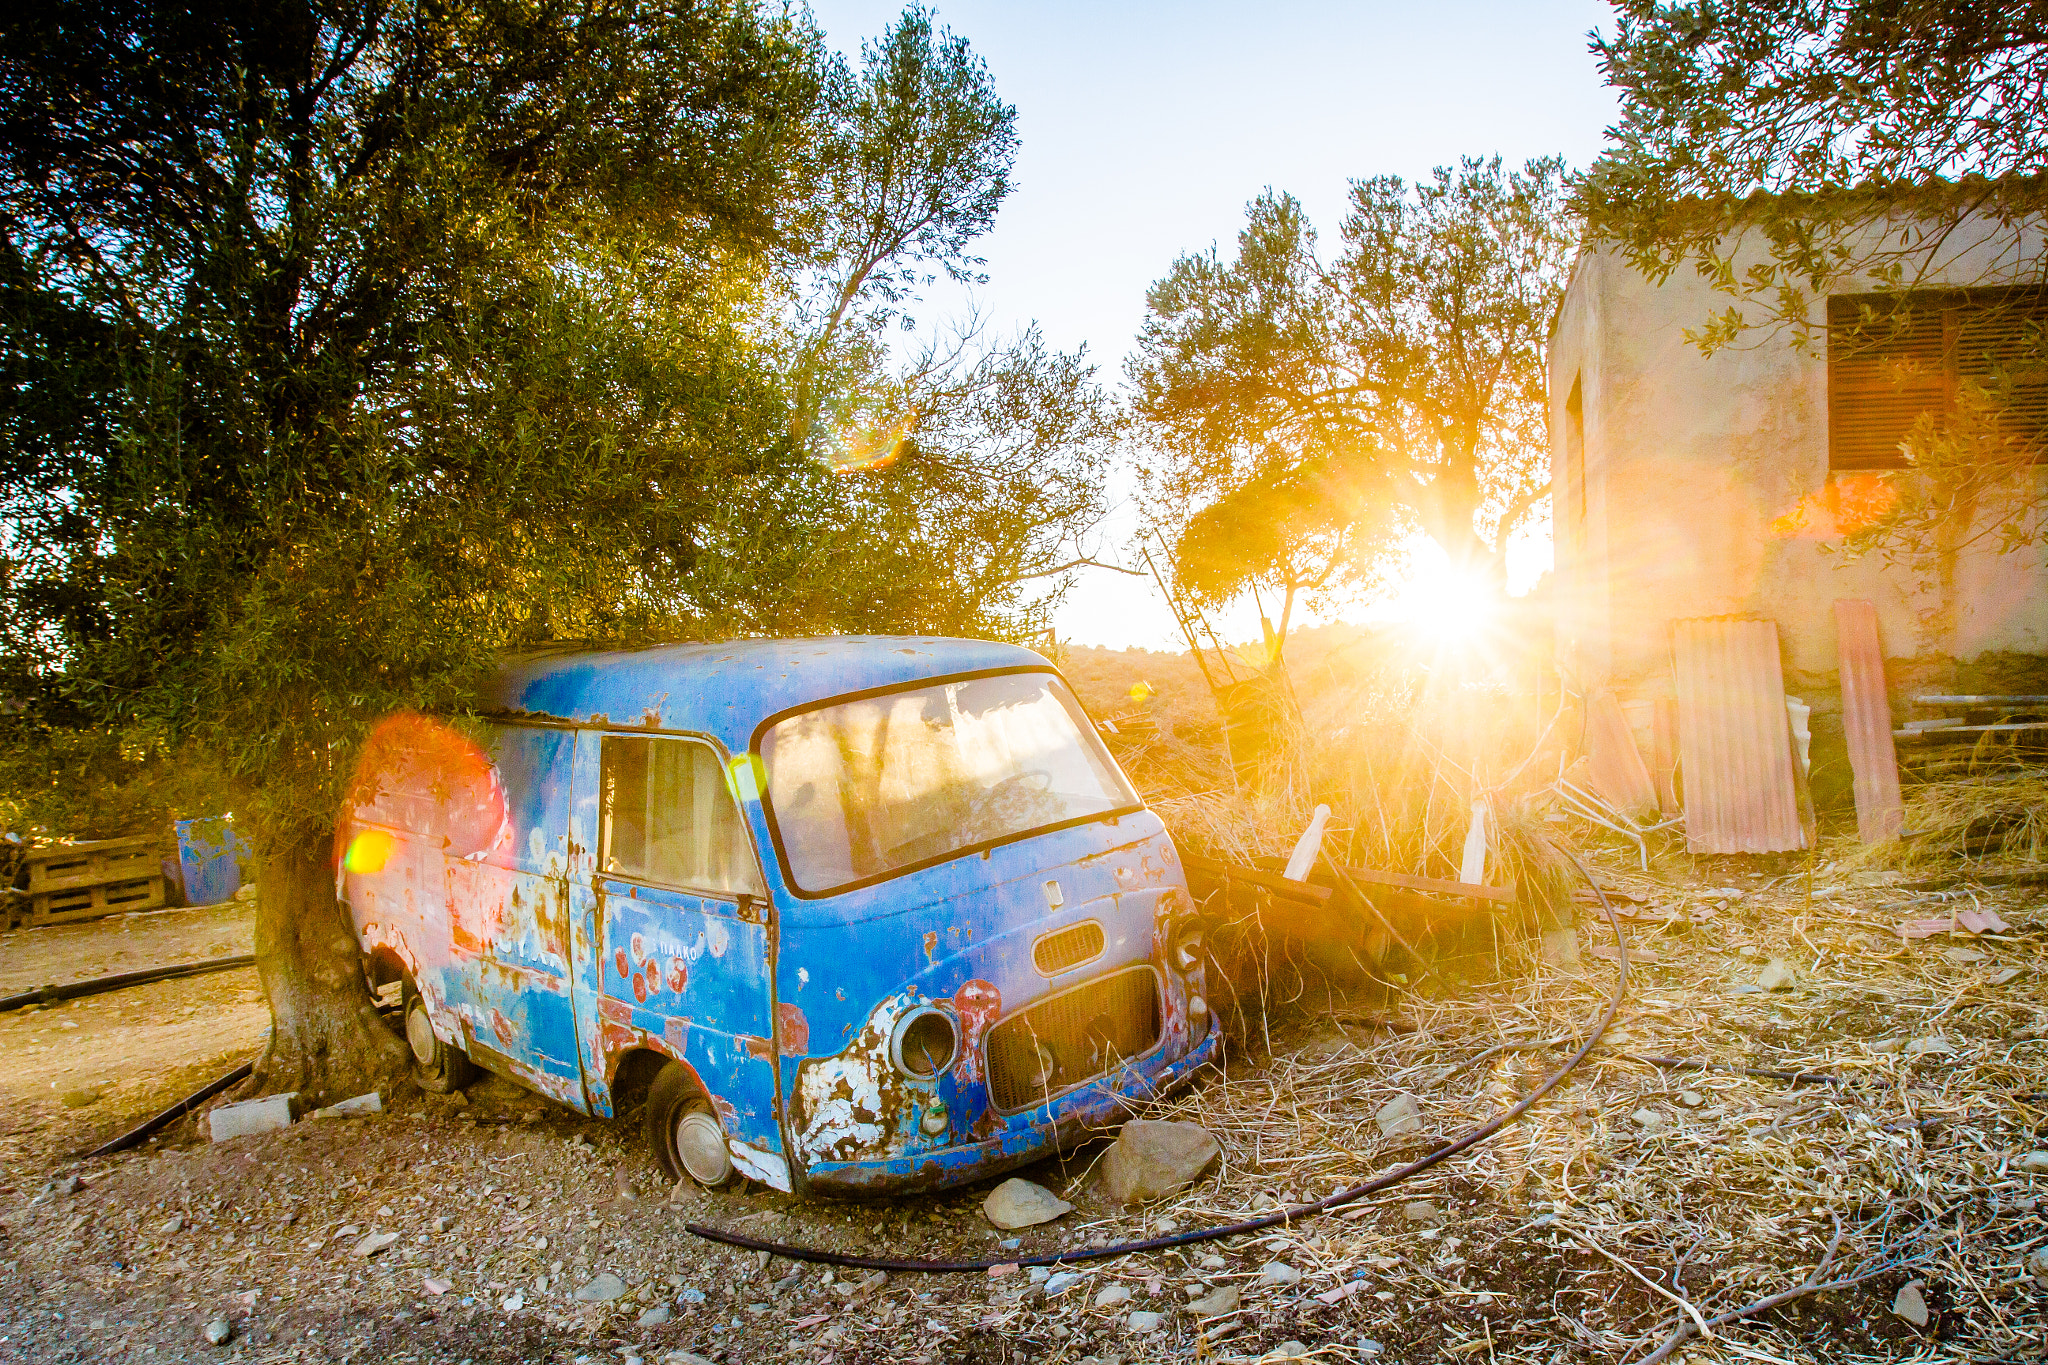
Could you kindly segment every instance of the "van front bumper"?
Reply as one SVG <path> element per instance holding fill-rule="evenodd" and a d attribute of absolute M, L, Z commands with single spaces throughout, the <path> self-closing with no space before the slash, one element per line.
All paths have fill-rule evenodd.
<path fill-rule="evenodd" d="M 1043 1106 L 1007 1117 L 1002 1134 L 982 1142 L 960 1144 L 904 1157 L 842 1162 L 820 1161 L 807 1166 L 802 1179 L 810 1191 L 821 1193 L 878 1194 L 939 1190 L 973 1182 L 1040 1159 L 1093 1135 L 1110 1123 L 1127 1115 L 1135 1104 L 1159 1099 L 1187 1084 L 1198 1070 L 1214 1061 L 1220 1049 L 1219 1029 L 1213 1017 L 1207 1035 L 1179 1059 L 1168 1061 L 1161 1055 L 1139 1060 L 1074 1088 Z"/>

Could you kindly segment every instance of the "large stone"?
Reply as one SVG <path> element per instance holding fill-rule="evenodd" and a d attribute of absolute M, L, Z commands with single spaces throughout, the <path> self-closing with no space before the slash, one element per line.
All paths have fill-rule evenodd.
<path fill-rule="evenodd" d="M 1201 1319 L 1233 1312 L 1238 1308 L 1242 1298 L 1242 1287 L 1236 1284 L 1229 1284 L 1217 1288 L 1188 1304 L 1188 1311 Z"/>
<path fill-rule="evenodd" d="M 1420 1133 L 1424 1127 L 1419 1103 L 1413 1095 L 1401 1094 L 1381 1107 L 1375 1114 L 1376 1121 L 1384 1137 L 1391 1139 Z"/>
<path fill-rule="evenodd" d="M 1129 1206 L 1173 1194 L 1193 1183 L 1219 1159 L 1222 1150 L 1214 1137 L 1200 1126 L 1192 1123 L 1135 1119 L 1127 1122 L 1101 1163 L 1101 1186 L 1111 1201 Z"/>
<path fill-rule="evenodd" d="M 221 1106 L 211 1111 L 208 1116 L 211 1141 L 215 1142 L 287 1128 L 292 1122 L 292 1101 L 297 1097 L 292 1093 L 267 1096 Z"/>
<path fill-rule="evenodd" d="M 987 1196 L 982 1207 L 984 1214 L 993 1225 L 1004 1230 L 1020 1229 L 1052 1221 L 1071 1211 L 1073 1206 L 1040 1185 L 1018 1178 L 1004 1180 Z"/>
<path fill-rule="evenodd" d="M 373 1115 L 383 1113 L 383 1102 L 380 1092 L 371 1091 L 316 1110 L 311 1115 L 315 1118 L 343 1118 Z"/>
<path fill-rule="evenodd" d="M 621 1278 L 610 1272 L 602 1272 L 574 1291 L 574 1299 L 583 1302 L 608 1302 L 622 1297 L 627 1291 L 627 1286 Z"/>
<path fill-rule="evenodd" d="M 1895 1315 L 1917 1327 L 1924 1327 L 1929 1323 L 1930 1315 L 1920 1288 L 1922 1281 L 1914 1280 L 1908 1282 L 1897 1291 L 1892 1309 Z"/>

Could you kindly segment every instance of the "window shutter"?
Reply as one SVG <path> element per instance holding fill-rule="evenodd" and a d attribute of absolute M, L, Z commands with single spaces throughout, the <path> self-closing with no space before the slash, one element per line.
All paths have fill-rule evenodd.
<path fill-rule="evenodd" d="M 2008 398 L 2004 419 L 2005 430 L 2023 439 L 2039 441 L 2048 431 L 2048 368 L 2044 368 L 2043 335 L 2048 328 L 2048 296 L 2032 291 L 1984 299 L 1980 305 L 1965 309 L 1958 320 L 1955 365 L 1959 377 L 1974 379 Z"/>
<path fill-rule="evenodd" d="M 1828 355 L 1830 468 L 1837 470 L 1897 469 L 1907 465 L 1899 445 L 1922 412 L 1951 412 L 1958 379 L 1974 379 L 2005 399 L 2005 429 L 2021 439 L 2038 442 L 2048 437 L 2048 363 L 2044 363 L 2043 338 L 2048 332 L 2048 293 L 2034 288 L 1834 297 L 1828 300 Z"/>
<path fill-rule="evenodd" d="M 1901 301 L 1899 296 L 1830 297 L 1828 351 L 1830 468 L 1837 470 L 1897 469 L 1907 466 L 1899 445 L 1922 412 L 1942 413 L 1948 406 L 1948 382 L 1944 360 L 1942 312 L 1925 299 Z"/>

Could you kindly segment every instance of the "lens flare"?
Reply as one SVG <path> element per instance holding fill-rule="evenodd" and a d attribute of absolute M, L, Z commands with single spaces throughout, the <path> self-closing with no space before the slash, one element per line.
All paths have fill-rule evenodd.
<path fill-rule="evenodd" d="M 728 765 L 731 790 L 736 798 L 742 802 L 759 800 L 766 785 L 762 762 L 756 755 L 744 753 L 733 758 Z"/>
<path fill-rule="evenodd" d="M 1142 703 L 1156 694 L 1156 690 L 1146 681 L 1140 680 L 1130 688 L 1128 694 L 1133 701 Z"/>
<path fill-rule="evenodd" d="M 342 855 L 346 871 L 372 873 L 381 870 L 397 843 L 387 828 L 426 838 L 432 845 L 455 857 L 474 858 L 494 849 L 509 836 L 509 816 L 504 792 L 490 758 L 475 742 L 445 722 L 412 712 L 395 712 L 376 723 L 363 745 L 340 826 L 362 825 Z"/>
<path fill-rule="evenodd" d="M 1826 540 L 1855 533 L 1877 524 L 1892 513 L 1899 501 L 1899 492 L 1893 479 L 1880 472 L 1836 474 L 1820 489 L 1804 496 L 1793 508 L 1770 522 L 1771 533 L 1780 538 Z"/>
<path fill-rule="evenodd" d="M 832 462 L 834 471 L 842 475 L 883 469 L 894 463 L 907 448 L 915 420 L 907 415 L 882 426 L 841 433 L 842 456 Z"/>
<path fill-rule="evenodd" d="M 396 839 L 389 832 L 379 829 L 366 829 L 357 832 L 350 842 L 344 858 L 344 867 L 347 872 L 364 875 L 381 873 L 396 847 Z"/>

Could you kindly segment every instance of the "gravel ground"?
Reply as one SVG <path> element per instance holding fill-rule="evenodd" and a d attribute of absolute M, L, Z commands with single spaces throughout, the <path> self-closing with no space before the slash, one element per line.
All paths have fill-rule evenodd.
<path fill-rule="evenodd" d="M 1054 1224 L 1004 1235 L 980 1217 L 984 1189 L 867 1204 L 666 1189 L 630 1127 L 582 1120 L 495 1079 L 459 1099 L 400 1093 L 374 1118 L 306 1120 L 280 1133 L 203 1145 L 189 1123 L 146 1151 L 85 1165 L 22 1145 L 0 1202 L 0 1361 L 450 1362 L 964 1362 L 987 1365 L 1317 1358 L 1352 1361 L 1640 1361 L 1694 1308 L 1718 1315 L 1803 1282 L 1843 1228 L 1836 1266 L 1868 1277 L 1689 1341 L 1674 1358 L 1699 1362 L 1979 1361 L 2036 1359 L 2047 1319 L 2046 1211 L 2048 1097 L 2048 913 L 2037 890 L 1980 897 L 2010 922 L 2005 932 L 1903 941 L 1891 930 L 1929 905 L 1877 887 L 1821 896 L 1747 877 L 1720 892 L 1705 874 L 1689 888 L 1638 880 L 1627 932 L 1639 966 L 1616 1036 L 1525 1124 L 1363 1205 L 1261 1235 L 1042 1273 L 872 1276 L 729 1250 L 688 1234 L 697 1220 L 780 1240 L 879 1255 L 993 1257 L 1013 1235 L 1020 1255 L 1218 1223 L 1323 1194 L 1411 1157 L 1527 1090 L 1559 1057 L 1540 1042 L 1584 1027 L 1612 984 L 1610 965 L 1510 964 L 1505 978 L 1371 1006 L 1336 999 L 1273 1029 L 1274 1045 L 1154 1112 L 1204 1124 L 1224 1146 L 1219 1170 L 1180 1195 L 1141 1211 L 1105 1207 L 1090 1175 L 1103 1143 L 1022 1172 L 1078 1206 Z M 1729 1071 L 1675 1075 L 1638 1060 L 1645 1055 L 1833 1072 L 1841 1085 L 1807 1087 Z M 1390 1135 L 1375 1116 L 1406 1095 L 1420 1126 Z M 1926 1310 L 1921 1324 L 1896 1312 L 1908 1285 Z M 1758 986 L 1776 963 L 1788 979 L 1776 990 Z"/>

